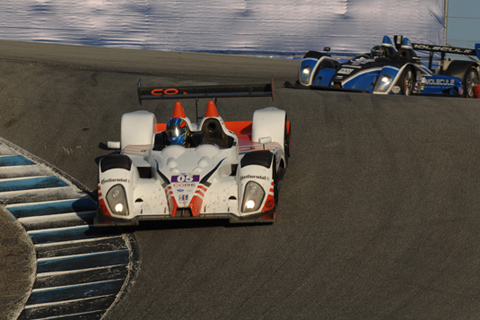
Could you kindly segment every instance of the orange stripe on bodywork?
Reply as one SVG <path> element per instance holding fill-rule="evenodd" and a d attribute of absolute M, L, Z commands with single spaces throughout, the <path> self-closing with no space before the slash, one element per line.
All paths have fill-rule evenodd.
<path fill-rule="evenodd" d="M 161 132 L 166 130 L 166 123 L 157 123 L 156 128 L 157 126 L 157 131 L 155 132 Z"/>
<path fill-rule="evenodd" d="M 262 210 L 262 212 L 265 212 L 271 210 L 275 207 L 275 200 L 273 195 L 269 194 L 267 197 L 267 199 L 264 206 Z"/>
<path fill-rule="evenodd" d="M 195 194 L 200 196 L 203 197 L 204 195 L 204 191 L 200 190 L 196 190 L 195 193 Z"/>
<path fill-rule="evenodd" d="M 167 199 L 168 203 L 169 211 L 170 216 L 175 217 L 177 209 L 178 209 L 178 205 L 174 196 L 173 195 L 173 191 L 171 186 L 168 186 L 166 190 L 165 191 L 167 195 Z"/>
<path fill-rule="evenodd" d="M 98 197 L 99 209 L 98 209 L 100 213 L 107 216 L 111 216 L 110 212 L 109 211 L 107 206 L 106 205 L 105 201 L 102 196 L 101 188 L 102 187 L 98 186 Z"/>
<path fill-rule="evenodd" d="M 189 204 L 189 208 L 191 209 L 192 214 L 194 217 L 199 215 L 200 213 L 203 202 L 203 196 L 204 196 L 207 189 L 206 187 L 202 185 L 198 185 L 195 194 Z"/>
<path fill-rule="evenodd" d="M 263 220 L 275 221 L 276 217 L 276 213 L 275 198 L 273 194 L 274 192 L 274 188 L 272 187 L 262 210 L 263 211 L 261 212 L 266 214 L 262 215 L 260 219 Z M 273 181 L 272 184 L 273 186 Z"/>
<path fill-rule="evenodd" d="M 193 216 L 195 217 L 199 215 L 201 210 L 201 207 L 203 203 L 203 199 L 200 197 L 196 195 L 195 194 L 189 204 L 189 206 L 191 210 Z"/>
<path fill-rule="evenodd" d="M 274 190 L 274 183 L 272 180 L 271 185 L 271 187 L 268 194 L 267 199 L 264 206 L 262 210 L 262 212 L 270 211 L 270 210 L 274 209 L 275 205 Z"/>
<path fill-rule="evenodd" d="M 107 216 L 111 216 L 111 215 L 107 207 L 104 199 L 102 198 L 103 199 L 99 199 L 99 212 L 104 215 Z"/>
<path fill-rule="evenodd" d="M 252 130 L 252 121 L 232 121 L 230 122 L 225 122 L 225 125 L 227 129 L 233 132 L 238 136 L 251 134 Z"/>
<path fill-rule="evenodd" d="M 168 199 L 169 210 L 170 216 L 175 217 L 177 209 L 178 209 L 178 205 L 174 196 L 169 196 Z"/>

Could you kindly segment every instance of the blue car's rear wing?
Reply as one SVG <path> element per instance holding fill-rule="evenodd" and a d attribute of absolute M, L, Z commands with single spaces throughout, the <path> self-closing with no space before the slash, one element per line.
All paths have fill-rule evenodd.
<path fill-rule="evenodd" d="M 179 87 L 175 86 L 147 87 L 141 87 L 141 80 L 138 81 L 137 88 L 138 98 L 141 105 L 142 100 L 161 99 L 190 99 L 209 98 L 213 99 L 220 98 L 258 97 L 270 97 L 274 100 L 273 83 L 273 77 L 270 84 L 228 85 L 201 86 Z"/>
<path fill-rule="evenodd" d="M 475 49 L 462 48 L 458 47 L 442 46 L 434 45 L 422 44 L 412 43 L 413 49 L 416 50 L 422 51 L 439 52 L 443 52 L 448 54 L 475 55 L 480 59 L 479 51 L 480 43 L 475 45 Z"/>
<path fill-rule="evenodd" d="M 446 54 L 457 54 L 469 56 L 475 56 L 480 60 L 480 43 L 475 44 L 475 49 L 462 48 L 458 47 L 442 46 L 425 44 L 411 43 L 414 50 L 422 51 L 426 51 L 430 52 L 429 61 L 429 68 L 431 68 L 433 58 L 433 54 L 436 52 L 441 53 L 441 60 L 444 61 Z"/>

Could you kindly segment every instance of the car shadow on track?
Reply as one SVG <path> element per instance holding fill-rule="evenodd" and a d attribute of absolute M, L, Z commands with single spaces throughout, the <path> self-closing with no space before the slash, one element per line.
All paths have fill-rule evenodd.
<path fill-rule="evenodd" d="M 231 228 L 248 227 L 252 227 L 269 226 L 269 224 L 253 223 L 238 223 L 234 224 L 230 223 L 228 219 L 197 220 L 191 219 L 193 220 L 174 220 L 152 221 L 141 221 L 139 225 L 133 226 L 120 226 L 116 227 L 123 233 L 132 233 L 136 231 L 159 230 L 184 229 L 214 228 L 216 227 Z"/>

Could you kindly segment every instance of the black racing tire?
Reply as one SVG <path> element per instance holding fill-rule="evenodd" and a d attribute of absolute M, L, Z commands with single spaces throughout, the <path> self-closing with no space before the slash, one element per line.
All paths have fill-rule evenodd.
<path fill-rule="evenodd" d="M 275 164 L 276 164 L 276 159 L 274 156 L 272 164 L 272 172 L 274 184 L 274 203 L 275 205 L 274 210 L 278 209 L 277 208 L 279 195 L 279 173 L 277 172 Z"/>
<path fill-rule="evenodd" d="M 416 77 L 414 69 L 412 66 L 407 66 L 409 67 L 406 67 L 401 76 L 399 80 L 398 84 L 400 87 L 402 95 L 404 95 L 408 96 L 412 94 L 415 87 L 416 79 Z"/>
<path fill-rule="evenodd" d="M 475 94 L 474 89 L 475 86 L 480 83 L 479 79 L 479 75 L 477 69 L 473 66 L 469 67 L 465 72 L 464 78 L 462 80 L 464 84 L 464 92 L 463 96 L 467 98 L 475 98 Z"/>
<path fill-rule="evenodd" d="M 287 129 L 287 115 L 285 115 L 285 120 L 284 139 L 284 144 L 285 162 L 285 167 L 289 166 L 288 165 L 288 161 L 290 156 L 290 136 Z M 290 125 L 290 135 L 291 133 L 291 123 Z"/>

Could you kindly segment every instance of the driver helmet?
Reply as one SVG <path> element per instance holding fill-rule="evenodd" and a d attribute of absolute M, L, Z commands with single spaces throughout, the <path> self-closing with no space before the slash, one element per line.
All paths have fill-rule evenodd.
<path fill-rule="evenodd" d="M 166 127 L 167 137 L 170 144 L 177 145 L 185 145 L 190 133 L 187 122 L 182 118 L 171 118 L 168 122 Z"/>
<path fill-rule="evenodd" d="M 378 46 L 374 46 L 371 50 L 371 53 L 372 57 L 386 57 L 386 48 L 380 45 L 376 45 Z"/>

